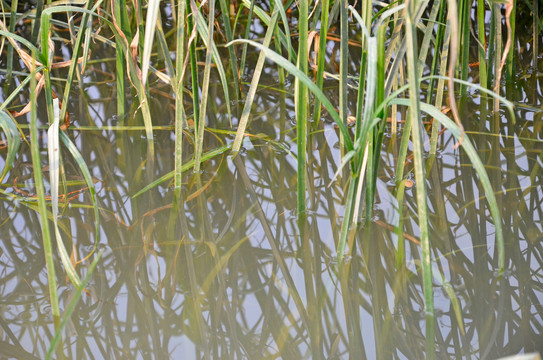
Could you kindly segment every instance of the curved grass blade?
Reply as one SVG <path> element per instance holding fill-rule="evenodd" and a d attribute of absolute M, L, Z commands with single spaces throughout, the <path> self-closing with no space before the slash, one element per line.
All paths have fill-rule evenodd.
<path fill-rule="evenodd" d="M 249 118 L 254 99 L 258 86 L 265 61 L 266 55 L 263 51 L 261 51 L 258 58 L 254 71 L 242 113 L 238 126 L 232 149 L 232 152 L 237 153 L 240 149 L 244 134 Z M 262 46 L 268 49 L 272 38 L 278 17 L 278 8 L 281 6 L 277 4 L 274 8 L 273 14 L 268 27 Z"/>
<path fill-rule="evenodd" d="M 175 170 L 164 175 L 158 179 L 143 188 L 130 198 L 135 198 L 140 195 L 157 186 L 173 178 L 175 174 Z M 226 145 L 216 149 L 203 154 L 200 160 L 202 162 L 204 162 L 231 149 L 232 145 Z M 184 172 L 188 170 L 194 166 L 194 160 L 191 160 L 185 164 L 181 167 L 181 171 Z"/>
<path fill-rule="evenodd" d="M 65 133 L 61 131 L 60 134 L 60 139 L 64 145 L 70 153 L 76 162 L 82 174 L 89 191 L 91 198 L 92 204 L 95 220 L 95 242 L 93 251 L 91 253 L 95 250 L 98 243 L 100 234 L 99 213 L 99 209 L 96 197 L 96 191 L 94 186 L 94 182 L 87 165 L 84 160 L 81 154 L 75 145 L 71 140 Z"/>
<path fill-rule="evenodd" d="M 2 182 L 12 166 L 16 155 L 19 149 L 21 142 L 21 138 L 19 134 L 18 128 L 14 120 L 7 114 L 3 111 L 0 110 L 0 125 L 6 137 L 8 151 L 4 167 L 0 176 L 0 184 Z"/>
<path fill-rule="evenodd" d="M 281 43 L 287 50 L 289 55 L 289 61 L 293 62 L 297 62 L 297 55 L 294 49 L 296 49 L 291 44 L 291 39 L 290 32 L 288 28 L 290 21 L 287 21 L 286 16 L 287 15 L 283 16 L 284 8 L 280 13 L 284 24 L 285 30 L 285 34 L 283 31 L 279 31 L 279 35 Z M 254 8 L 254 13 L 265 25 L 269 26 L 271 16 L 267 14 L 264 10 L 255 4 L 253 5 L 254 1 L 246 0 L 242 0 L 243 5 L 248 8 Z M 250 41 L 245 39 L 243 40 Z"/>
<path fill-rule="evenodd" d="M 263 51 L 266 55 L 266 57 L 285 69 L 294 76 L 300 79 L 307 87 L 321 102 L 337 125 L 339 129 L 343 134 L 345 138 L 345 144 L 348 151 L 353 150 L 353 143 L 345 125 L 341 120 L 335 108 L 330 101 L 311 79 L 300 71 L 296 66 L 283 57 L 272 50 L 264 47 L 259 43 L 249 40 L 236 40 L 227 44 L 226 46 L 230 46 L 239 43 L 247 43 Z"/>
<path fill-rule="evenodd" d="M 498 252 L 498 265 L 500 275 L 503 274 L 505 261 L 504 250 L 504 244 L 503 231 L 501 217 L 496 198 L 489 179 L 483 164 L 478 155 L 477 151 L 470 142 L 468 137 L 465 137 L 462 146 L 469 158 L 473 166 L 479 177 L 480 182 L 486 194 L 490 212 L 494 220 L 496 236 L 496 244 Z M 450 131 L 458 141 L 462 134 L 460 128 L 450 119 L 434 106 L 420 102 L 421 110 L 431 116 L 438 121 Z M 408 106 L 409 102 L 405 99 L 397 99 L 392 102 L 402 105 Z"/>
<path fill-rule="evenodd" d="M 73 284 L 78 287 L 82 284 L 71 261 L 60 234 L 58 223 L 58 217 L 59 213 L 58 208 L 58 193 L 59 185 L 60 163 L 59 125 L 59 118 L 60 114 L 59 107 L 59 103 L 58 99 L 53 99 L 54 117 L 53 121 L 47 132 L 48 143 L 49 172 L 52 209 L 52 215 L 54 230 L 60 257 L 68 276 Z"/>

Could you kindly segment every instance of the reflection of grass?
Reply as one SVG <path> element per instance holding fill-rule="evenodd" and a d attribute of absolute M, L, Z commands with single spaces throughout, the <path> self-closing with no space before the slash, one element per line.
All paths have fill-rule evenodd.
<path fill-rule="evenodd" d="M 324 196 L 333 224 L 338 192 L 343 197 L 340 227 L 335 226 L 336 263 L 333 272 L 345 297 L 340 304 L 353 319 L 359 319 L 358 303 L 347 296 L 358 297 L 358 271 L 390 271 L 407 272 L 405 243 L 395 245 L 394 261 L 379 270 L 374 259 L 365 264 L 357 250 L 370 251 L 362 239 L 371 233 L 373 211 L 378 192 L 378 174 L 383 167 L 382 152 L 388 117 L 395 120 L 398 112 L 406 113 L 397 162 L 386 168 L 394 174 L 399 217 L 403 214 L 406 157 L 411 146 L 416 187 L 416 208 L 421 246 L 410 249 L 420 255 L 424 293 L 426 357 L 433 357 L 435 346 L 432 275 L 443 285 L 453 301 L 453 311 L 458 315 L 459 305 L 443 276 L 443 268 L 432 266 L 432 217 L 429 213 L 427 188 L 438 143 L 439 124 L 447 128 L 463 148 L 477 175 L 496 228 L 497 268 L 503 273 L 505 260 L 500 204 L 496 197 L 508 194 L 494 191 L 487 174 L 500 164 L 485 165 L 460 123 L 451 121 L 440 111 L 447 85 L 450 105 L 458 121 L 452 76 L 460 77 L 460 94 L 465 95 L 471 70 L 469 66 L 471 3 L 448 1 L 400 1 L 384 6 L 362 1 L 358 10 L 343 1 L 333 3 L 301 1 L 259 3 L 246 1 L 236 5 L 225 0 L 202 2 L 179 0 L 166 5 L 157 0 L 142 3 L 121 1 L 89 1 L 83 7 L 54 4 L 47 7 L 39 0 L 31 33 L 17 33 L 16 19 L 17 1 L 11 2 L 9 30 L 2 22 L 0 34 L 9 41 L 6 72 L 12 76 L 20 73 L 12 61 L 13 54 L 26 65 L 26 77 L 0 108 L 0 124 L 9 146 L 1 181 L 5 180 L 20 151 L 20 125 L 4 110 L 30 87 L 32 160 L 34 168 L 43 168 L 38 145 L 38 93 L 44 89 L 47 120 L 54 122 L 56 91 L 62 95 L 60 123 L 66 119 L 76 87 L 85 99 L 84 70 L 89 64 L 109 66 L 94 59 L 95 53 L 115 54 L 116 108 L 121 123 L 99 128 L 121 131 L 141 129 L 145 130 L 147 159 L 130 175 L 134 203 L 164 182 L 172 179 L 176 188 L 172 201 L 167 233 L 175 234 L 175 228 L 193 229 L 199 239 L 214 237 L 213 225 L 206 217 L 205 191 L 210 184 L 195 176 L 190 183 L 183 182 L 190 168 L 196 173 L 226 151 L 240 152 L 244 140 L 275 141 L 271 135 L 247 134 L 256 118 L 254 110 L 270 60 L 277 65 L 281 96 L 292 93 L 296 124 L 296 168 L 288 169 L 295 174 L 297 206 L 296 229 L 283 228 L 281 234 L 296 232 L 303 272 L 305 304 L 289 272 L 289 267 L 263 212 L 259 197 L 238 155 L 235 164 L 273 253 L 273 258 L 287 283 L 316 359 L 326 346 L 331 354 L 332 339 L 323 339 L 324 323 L 310 314 L 321 313 L 331 299 L 321 294 L 320 261 L 325 250 L 318 244 L 319 234 L 312 226 L 312 208 L 321 201 L 314 193 Z M 477 2 L 477 46 L 479 91 L 499 90 L 502 69 L 509 80 L 513 75 L 513 52 L 507 47 L 516 25 L 515 16 L 506 12 L 506 39 L 502 34 L 501 4 L 495 1 L 487 11 L 482 0 Z M 170 86 L 175 99 L 174 122 L 175 136 L 174 169 L 154 181 L 141 182 L 158 164 L 156 132 L 167 122 L 152 116 L 152 87 L 159 81 Z M 338 127 L 341 158 L 336 173 L 326 179 L 331 188 L 315 190 L 313 164 L 328 158 L 315 159 L 311 149 L 320 133 L 322 106 Z M 48 218 L 52 218 L 56 235 L 59 227 L 69 233 L 67 224 L 57 224 L 57 203 L 48 209 L 40 171 L 34 172 L 49 281 L 51 302 L 57 329 L 60 317 Z M 99 212 L 93 181 L 85 155 L 72 138 L 61 131 L 60 140 L 77 165 L 89 189 L 94 219 L 94 250 L 100 233 Z M 193 293 L 190 317 L 203 345 L 207 335 L 199 289 L 213 288 L 211 279 L 200 285 L 194 266 L 189 268 L 187 285 Z M 347 332 L 338 335 L 354 354 L 361 349 L 362 340 L 360 324 L 349 320 Z M 272 333 L 277 344 L 288 346 L 301 342 L 288 333 L 286 323 L 274 322 Z M 82 290 L 75 265 L 57 234 L 64 267 L 77 287 Z M 422 113 L 434 118 L 430 136 L 430 160 L 424 160 Z M 213 256 L 213 273 L 222 276 L 221 271 L 235 254 L 227 249 L 220 258 Z M 190 201 L 196 200 L 199 225 L 179 214 Z M 57 154 L 59 184 L 53 190 L 67 193 L 69 184 L 62 170 L 63 158 Z M 334 73 L 339 91 L 337 102 L 325 86 L 324 73 Z M 331 54 L 327 42 L 329 25 L 339 26 L 339 43 Z M 225 123 L 210 124 L 217 116 L 217 107 L 222 107 L 229 121 L 238 120 L 236 133 Z M 177 250 L 184 253 L 186 263 L 195 264 L 192 242 Z M 207 134 L 235 135 L 233 142 L 219 145 Z M 141 199 L 143 209 L 130 209 L 143 217 L 159 216 Z M 257 51 L 259 57 L 253 69 L 246 69 L 247 51 Z M 389 314 L 384 314 L 385 322 L 375 326 L 382 332 L 390 331 Z M 284 71 L 294 77 L 294 91 L 286 88 Z M 477 194 L 457 208 L 459 213 L 483 194 Z M 445 203 L 441 198 L 431 209 L 444 214 Z M 246 90 L 241 76 L 251 70 L 251 83 Z M 284 170 L 260 169 L 271 179 Z M 398 239 L 414 230 L 396 226 Z M 196 197 L 184 195 L 184 187 L 194 185 Z M 151 234 L 154 228 L 142 221 L 142 234 Z M 241 113 L 230 99 L 246 101 Z M 493 21 L 487 32 L 484 20 L 488 10 Z M 130 147 L 137 142 L 119 147 L 130 158 Z M 348 117 L 356 119 L 353 130 L 346 126 Z M 72 52 L 63 65 L 56 57 Z M 239 239 L 231 250 L 248 246 Z M 261 26 L 262 42 L 255 41 L 255 34 Z M 285 118 L 282 114 L 281 137 L 285 137 Z M 429 76 L 423 78 L 425 64 L 429 64 Z M 291 34 L 291 24 L 297 25 L 297 36 Z M 92 124 L 81 124 L 80 130 L 94 128 Z M 354 38 L 361 48 L 349 47 Z M 371 304 L 375 311 L 387 312 L 375 304 Z M 393 121 L 391 129 L 394 134 L 399 124 Z M 70 29 L 69 36 L 62 35 L 62 28 Z M 282 140 L 276 144 L 289 153 Z M 386 351 L 385 342 L 379 344 L 379 351 Z M 201 345 L 206 356 L 212 351 Z M 506 9 L 511 10 L 512 2 L 506 1 Z M 188 119 L 195 125 L 187 130 Z M 99 27 L 104 34 L 94 34 Z M 218 88 L 223 93 L 213 97 Z M 235 318 L 227 321 L 234 327 Z"/>

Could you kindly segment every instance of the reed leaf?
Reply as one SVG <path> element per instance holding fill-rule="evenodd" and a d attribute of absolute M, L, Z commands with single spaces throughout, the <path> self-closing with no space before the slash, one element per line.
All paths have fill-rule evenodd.
<path fill-rule="evenodd" d="M 490 212 L 494 220 L 495 231 L 496 235 L 496 245 L 498 253 L 498 270 L 500 275 L 504 273 L 505 261 L 503 230 L 501 216 L 493 189 L 487 173 L 477 151 L 471 143 L 469 138 L 465 137 L 461 145 L 471 161 L 472 165 L 479 177 L 479 180 L 486 194 Z M 455 138 L 459 140 L 462 134 L 460 128 L 450 119 L 439 110 L 433 106 L 425 103 L 420 103 L 421 109 L 423 111 L 438 121 L 450 131 Z M 391 102 L 401 105 L 409 106 L 409 101 L 405 99 L 396 99 Z M 468 85 L 462 81 L 463 85 Z"/>
<path fill-rule="evenodd" d="M 40 152 L 39 147 L 37 117 L 36 96 L 36 80 L 32 76 L 30 88 L 31 109 L 30 120 L 30 134 L 31 140 L 30 145 L 31 151 L 32 163 L 34 170 L 34 178 L 36 191 L 36 195 L 38 200 L 38 211 L 40 215 L 41 223 L 41 231 L 48 278 L 49 293 L 51 304 L 51 311 L 53 316 L 53 320 L 56 328 L 60 327 L 60 315 L 55 270 L 55 264 L 50 233 L 44 187 Z M 31 71 L 35 70 L 31 67 Z"/>
<path fill-rule="evenodd" d="M 244 106 L 238 126 L 236 134 L 232 148 L 232 152 L 235 153 L 239 152 L 243 138 L 248 122 L 256 92 L 259 84 L 262 71 L 266 57 L 265 51 L 261 51 L 255 67 L 251 82 L 246 98 Z M 268 49 L 275 29 L 278 18 L 280 6 L 276 4 L 274 8 L 272 17 L 269 24 L 262 46 Z"/>
<path fill-rule="evenodd" d="M 58 222 L 59 210 L 58 212 L 59 188 L 60 156 L 59 129 L 59 120 L 60 114 L 58 98 L 53 100 L 54 114 L 54 118 L 47 132 L 48 144 L 49 172 L 51 197 L 52 211 L 53 227 L 61 260 L 63 264 L 68 276 L 73 284 L 77 287 L 81 286 L 81 281 L 71 261 L 59 231 Z"/>
<path fill-rule="evenodd" d="M 13 119 L 8 114 L 1 110 L 0 111 L 0 126 L 2 129 L 6 138 L 8 152 L 5 161 L 4 167 L 0 176 L 0 183 L 2 183 L 5 177 L 12 167 L 17 153 L 19 149 L 21 142 L 21 137 L 20 137 L 17 125 Z"/>
<path fill-rule="evenodd" d="M 406 22 L 407 64 L 408 72 L 410 101 L 409 102 L 409 115 L 412 127 L 411 131 L 413 144 L 414 166 L 415 178 L 417 185 L 416 197 L 417 201 L 418 220 L 420 232 L 423 286 L 426 321 L 426 359 L 433 359 L 435 356 L 435 334 L 434 330 L 435 324 L 431 262 L 431 254 L 428 221 L 428 213 L 426 201 L 426 184 L 425 169 L 423 160 L 422 129 L 420 114 L 419 85 L 416 53 L 417 55 L 417 45 L 416 28 L 413 22 L 417 10 L 415 1 L 410 1 L 408 7 Z"/>
<path fill-rule="evenodd" d="M 135 198 L 146 192 L 151 189 L 173 178 L 175 174 L 175 171 L 171 171 L 146 186 L 130 197 Z M 199 161 L 204 162 L 217 156 L 231 149 L 232 145 L 226 145 L 221 147 L 203 154 Z M 181 167 L 181 171 L 184 172 L 194 167 L 194 160 L 191 160 L 185 164 Z"/>
<path fill-rule="evenodd" d="M 160 0 L 149 0 L 148 3 L 145 24 L 143 51 L 141 61 L 141 70 L 142 74 L 141 76 L 143 85 L 145 88 L 147 80 L 150 63 L 151 53 L 154 41 L 155 31 L 157 26 L 159 11 Z"/>
<path fill-rule="evenodd" d="M 212 50 L 213 46 L 216 49 L 213 38 L 215 7 L 215 0 L 210 0 L 209 3 L 207 36 L 206 45 L 207 45 L 201 97 L 200 104 L 199 117 L 195 123 L 195 151 L 194 156 L 195 160 L 193 170 L 195 172 L 199 172 L 200 168 L 200 159 L 203 149 L 203 144 L 204 128 L 206 120 L 207 102 L 209 91 L 210 74 L 211 70 Z M 226 87 L 225 92 L 226 103 L 229 104 L 228 92 L 228 88 Z M 198 20 L 203 19 L 200 13 Z M 230 109 L 228 104 L 228 112 L 230 115 Z M 198 11 L 195 7 L 192 12 Z M 216 58 L 216 62 L 222 62 Z M 226 81 L 222 84 L 226 86 Z"/>
<path fill-rule="evenodd" d="M 339 129 L 344 135 L 346 148 L 349 151 L 353 149 L 353 143 L 351 138 L 345 125 L 341 120 L 335 108 L 330 101 L 308 76 L 304 74 L 293 64 L 283 57 L 272 50 L 264 47 L 259 43 L 249 40 L 234 40 L 225 46 L 229 46 L 240 43 L 246 43 L 251 45 L 262 51 L 266 54 L 266 57 L 282 67 L 305 84 L 310 91 L 319 99 L 337 125 Z"/>

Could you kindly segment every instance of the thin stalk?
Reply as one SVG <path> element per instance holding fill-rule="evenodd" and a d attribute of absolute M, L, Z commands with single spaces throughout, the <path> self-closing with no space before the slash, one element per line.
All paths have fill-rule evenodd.
<path fill-rule="evenodd" d="M 15 33 L 15 28 L 17 20 L 17 16 L 18 0 L 12 0 L 11 5 L 10 25 L 9 28 L 10 33 Z M 10 43 L 9 45 L 8 43 L 7 65 L 6 66 L 7 70 L 7 74 L 6 75 L 8 79 L 11 78 L 11 74 L 13 65 L 13 47 Z"/>
<path fill-rule="evenodd" d="M 126 115 L 127 104 L 126 103 L 127 98 L 126 89 L 126 68 L 125 66 L 126 62 L 125 53 L 121 41 L 119 37 L 115 37 L 115 45 L 116 56 L 115 60 L 116 76 L 117 114 L 120 119 L 124 119 Z M 130 34 L 130 30 L 128 26 L 126 0 L 113 1 L 114 7 L 114 17 L 116 17 L 122 31 L 126 34 Z"/>
<path fill-rule="evenodd" d="M 44 7 L 44 1 L 42 0 L 37 0 L 36 4 L 35 13 L 34 24 L 32 29 L 31 38 L 31 43 L 35 45 L 38 45 L 38 37 L 40 32 L 41 22 L 40 24 L 42 12 Z"/>
<path fill-rule="evenodd" d="M 428 214 L 426 200 L 426 181 L 424 171 L 423 149 L 422 142 L 422 127 L 420 114 L 419 83 L 417 67 L 417 47 L 416 28 L 413 22 L 416 6 L 416 2 L 411 0 L 408 6 L 408 14 L 406 21 L 407 59 L 410 99 L 410 114 L 412 126 L 412 134 L 415 174 L 415 178 L 417 183 L 417 189 L 416 193 L 418 210 L 422 258 L 423 287 L 425 302 L 426 326 L 426 359 L 433 359 L 435 356 L 435 344 L 433 291 L 430 242 L 429 236 L 428 219 Z"/>
<path fill-rule="evenodd" d="M 485 17 L 486 10 L 485 5 L 485 0 L 477 0 L 477 16 L 478 38 L 478 50 L 479 72 L 479 82 L 482 87 L 488 88 L 488 77 L 486 55 L 486 46 L 487 42 L 486 40 Z"/>
<path fill-rule="evenodd" d="M 310 313 L 314 313 L 316 304 L 314 287 L 313 282 L 312 259 L 312 253 L 309 240 L 309 236 L 306 232 L 306 192 L 307 170 L 307 127 L 308 93 L 306 85 L 297 77 L 295 81 L 295 106 L 297 125 L 297 204 L 298 226 L 301 243 L 301 248 L 303 260 L 303 269 L 308 311 Z M 300 0 L 298 4 L 299 16 L 298 30 L 299 32 L 299 42 L 297 58 L 298 60 L 297 65 L 298 69 L 303 75 L 307 75 L 308 67 L 308 13 L 309 0 Z M 317 348 L 320 319 L 316 318 L 312 318 L 308 324 L 308 330 L 311 342 L 313 348 Z M 318 353 L 313 356 L 319 358 Z"/>
<path fill-rule="evenodd" d="M 508 20 L 508 42 L 510 43 L 515 40 L 516 24 L 516 10 L 517 0 L 508 0 L 506 3 L 506 24 Z M 515 71 L 515 54 L 514 47 L 511 47 L 507 55 L 506 81 L 510 82 L 514 79 Z M 537 9 L 537 2 L 539 1 L 534 1 L 534 8 Z M 537 48 L 534 48 L 534 51 L 537 51 Z"/>
<path fill-rule="evenodd" d="M 189 39 L 190 46 L 189 47 L 190 61 L 190 65 L 192 85 L 193 114 L 193 116 L 195 129 L 198 125 L 198 122 L 200 118 L 199 113 L 199 87 L 198 76 L 197 57 L 196 48 L 197 34 L 196 27 L 197 21 L 193 21 L 196 16 L 198 16 L 198 12 L 193 11 L 192 16 L 189 12 L 188 14 L 189 8 L 187 5 L 187 21 L 188 31 L 190 31 L 191 35 Z M 192 7 L 193 0 L 190 0 L 191 6 Z"/>
<path fill-rule="evenodd" d="M 176 190 L 180 188 L 182 183 L 182 146 L 183 136 L 184 116 L 185 116 L 183 100 L 184 59 L 185 55 L 185 26 L 186 0 L 179 0 L 178 7 L 177 22 L 177 27 L 176 32 L 177 36 L 176 53 L 176 74 L 174 90 L 175 94 L 175 171 L 174 182 Z M 177 195 L 181 194 L 179 191 Z"/>
<path fill-rule="evenodd" d="M 321 7 L 321 18 L 320 22 L 319 43 L 319 51 L 318 55 L 317 64 L 316 84 L 322 91 L 324 75 L 324 69 L 326 53 L 326 46 L 328 30 L 329 0 L 322 0 Z M 321 112 L 321 102 L 317 99 L 315 101 L 313 113 L 313 131 L 317 130 L 319 124 Z"/>
<path fill-rule="evenodd" d="M 306 197 L 306 156 L 307 116 L 308 101 L 307 88 L 296 76 L 295 85 L 295 106 L 297 125 L 297 167 L 298 171 L 297 176 L 297 207 L 299 232 L 301 239 L 305 239 L 306 207 L 305 201 Z M 299 9 L 299 21 L 298 25 L 299 37 L 298 57 L 297 68 L 303 75 L 307 75 L 308 61 L 307 57 L 308 53 L 307 37 L 308 33 L 308 0 L 301 0 L 298 5 Z"/>
<path fill-rule="evenodd" d="M 441 53 L 440 60 L 439 75 L 445 76 L 446 72 L 449 50 L 450 33 L 450 29 L 448 26 L 445 31 L 443 46 Z M 432 125 L 432 128 L 430 144 L 430 155 L 435 155 L 437 151 L 437 143 L 439 131 L 439 125 L 435 121 Z M 443 100 L 445 81 L 444 79 L 439 79 L 438 81 L 435 104 L 436 108 L 441 109 Z"/>
<path fill-rule="evenodd" d="M 251 28 L 250 24 L 251 24 L 255 6 L 255 0 L 252 0 L 250 4 L 248 18 L 247 20 L 244 38 L 245 40 L 249 40 L 250 34 L 250 28 Z M 243 44 L 243 46 L 240 64 L 240 68 L 239 68 L 242 75 L 243 75 L 245 66 L 245 63 L 247 51 L 247 44 Z"/>
<path fill-rule="evenodd" d="M 532 14 L 533 12 L 532 20 L 533 18 L 532 26 L 533 40 L 532 63 L 533 67 L 537 66 L 538 62 L 539 48 L 539 22 L 540 24 L 539 15 L 539 9 L 538 1 L 534 1 L 533 4 Z"/>
<path fill-rule="evenodd" d="M 47 271 L 49 292 L 51 304 L 51 310 L 55 329 L 60 328 L 60 314 L 55 271 L 55 262 L 53 254 L 52 243 L 50 233 L 47 206 L 45 195 L 42 172 L 41 170 L 42 166 L 40 157 L 39 142 L 37 119 L 37 106 L 36 79 L 32 76 L 30 87 L 31 110 L 30 119 L 30 132 L 31 140 L 30 145 L 33 168 L 37 170 L 34 173 L 34 178 L 39 211 L 41 222 L 41 230 Z M 35 53 L 32 58 L 36 58 Z"/>
<path fill-rule="evenodd" d="M 252 106 L 265 62 L 266 56 L 264 51 L 261 51 L 256 64 L 250 86 L 247 94 L 245 103 L 238 126 L 232 149 L 233 154 L 239 152 L 251 112 Z M 273 12 L 262 46 L 268 49 L 276 28 L 277 20 L 278 20 L 280 3 L 276 2 Z"/>
<path fill-rule="evenodd" d="M 213 35 L 214 31 L 215 7 L 215 0 L 211 0 L 207 3 L 209 4 L 208 21 L 208 35 L 206 53 L 202 90 L 198 122 L 197 127 L 195 123 L 196 132 L 195 147 L 195 165 L 193 169 L 194 173 L 199 172 L 200 168 L 200 160 L 203 149 L 203 144 L 204 130 L 206 118 L 207 103 L 209 88 L 211 68 Z M 193 13 L 197 12 L 197 8 L 193 8 Z"/>
<path fill-rule="evenodd" d="M 232 74 L 233 83 L 235 90 L 235 100 L 239 100 L 240 96 L 240 91 L 239 72 L 237 64 L 237 59 L 234 47 L 229 47 L 228 49 Z M 230 10 L 227 0 L 219 0 L 222 15 L 222 19 L 227 42 L 234 40 L 230 22 Z"/>
<path fill-rule="evenodd" d="M 461 0 L 460 2 L 458 15 L 460 16 L 459 35 L 460 33 L 461 55 L 460 63 L 461 71 L 461 80 L 467 80 L 468 75 L 469 63 L 469 51 L 470 47 L 469 43 L 470 35 L 469 25 L 471 20 L 470 18 L 471 6 L 471 2 L 466 0 Z M 466 92 L 466 86 L 460 86 L 460 97 L 464 96 Z M 450 11 L 450 16 L 455 16 L 454 11 Z M 449 11 L 452 8 L 449 6 Z M 449 0 L 449 5 L 451 2 Z"/>

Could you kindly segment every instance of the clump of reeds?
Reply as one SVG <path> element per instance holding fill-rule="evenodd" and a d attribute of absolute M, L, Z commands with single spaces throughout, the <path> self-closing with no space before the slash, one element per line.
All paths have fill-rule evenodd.
<path fill-rule="evenodd" d="M 177 189 L 181 188 L 183 171 L 199 171 L 201 163 L 231 149 L 234 154 L 239 151 L 250 128 L 251 109 L 266 59 L 271 61 L 295 78 L 294 104 L 296 110 L 298 229 L 306 264 L 310 264 L 311 244 L 306 228 L 308 165 L 310 158 L 311 133 L 318 128 L 323 106 L 339 129 L 342 155 L 336 175 L 345 170 L 350 175 L 337 251 L 339 273 L 349 272 L 349 264 L 343 259 L 355 249 L 355 234 L 371 219 L 384 132 L 397 130 L 396 119 L 399 107 L 407 110 L 396 173 L 398 203 L 402 203 L 406 178 L 404 166 L 410 144 L 412 145 L 421 245 L 420 249 L 426 309 L 427 357 L 433 357 L 434 335 L 431 241 L 429 236 L 426 178 L 436 147 L 440 125 L 451 132 L 470 159 L 483 187 L 495 223 L 499 271 L 504 269 L 503 240 L 500 214 L 491 184 L 481 161 L 459 121 L 455 98 L 470 86 L 486 96 L 493 96 L 510 109 L 511 104 L 499 95 L 502 72 L 511 80 L 515 71 L 510 39 L 514 36 L 515 24 L 512 0 L 507 1 L 502 15 L 503 4 L 493 1 L 489 9 L 483 0 L 477 2 L 477 39 L 470 36 L 472 2 L 440 1 L 398 1 L 385 6 L 362 0 L 356 9 L 344 0 L 331 4 L 328 0 L 310 3 L 306 0 L 267 3 L 268 12 L 259 3 L 246 0 L 235 3 L 224 0 L 203 2 L 180 0 L 164 4 L 157 0 L 128 2 L 122 1 L 86 1 L 84 7 L 38 3 L 30 13 L 17 14 L 17 0 L 3 16 L 9 18 L 9 29 L 2 21 L 0 33 L 8 42 L 8 74 L 12 73 L 12 56 L 25 61 L 27 76 L 1 107 L 1 122 L 9 147 L 2 179 L 6 177 L 20 144 L 18 122 L 5 111 L 11 100 L 28 86 L 31 90 L 29 109 L 31 116 L 30 130 L 33 165 L 38 170 L 43 164 L 38 147 L 37 98 L 40 91 L 44 94 L 51 131 L 49 165 L 57 171 L 51 171 L 51 201 L 46 200 L 40 171 L 35 171 L 37 209 L 40 214 L 55 326 L 61 330 L 49 224 L 51 218 L 63 266 L 80 294 L 84 286 L 64 244 L 58 228 L 58 189 L 62 187 L 60 150 L 67 150 L 76 160 L 90 190 L 95 217 L 95 235 L 98 242 L 99 215 L 90 172 L 72 140 L 57 128 L 67 118 L 67 105 L 74 85 L 80 82 L 94 42 L 113 47 L 115 52 L 117 108 L 120 119 L 128 115 L 129 97 L 136 104 L 134 112 L 142 119 L 148 143 L 148 162 L 152 163 L 154 156 L 153 120 L 149 103 L 150 78 L 168 83 L 175 98 L 175 169 L 143 189 L 138 195 L 156 185 L 173 178 Z M 229 119 L 232 112 L 231 101 L 244 100 L 234 141 L 220 148 L 204 152 L 211 71 L 219 76 Z M 323 78 L 327 60 L 327 38 L 331 23 L 339 23 L 339 67 L 338 80 L 339 104 L 333 104 L 323 91 Z M 61 97 L 54 92 L 50 74 L 61 65 L 52 61 L 57 39 L 53 24 L 71 29 L 68 41 L 73 57 L 62 66 L 69 66 Z M 349 42 L 353 36 L 352 27 L 362 34 L 357 40 L 362 50 L 356 66 L 357 88 L 349 89 Z M 240 74 L 247 70 L 246 56 L 248 45 L 260 52 L 250 84 L 243 84 Z M 479 84 L 468 83 L 470 67 L 469 49 L 475 41 L 478 50 Z M 309 72 L 310 34 L 319 33 L 314 79 Z M 268 28 L 261 43 L 250 39 L 250 27 L 256 20 Z M 356 95 L 355 125 L 351 131 L 348 127 L 348 95 L 354 91 Z M 184 163 L 183 139 L 188 133 L 194 145 L 193 158 Z M 160 7 L 167 7 L 174 24 L 174 31 L 165 32 Z M 30 34 L 16 34 L 16 22 L 23 20 L 33 22 Z M 441 112 L 447 90 L 454 121 Z M 434 119 L 430 134 L 426 134 L 422 122 L 423 113 Z M 430 160 L 425 160 L 423 143 L 426 135 L 430 138 Z M 307 281 L 306 292 L 310 303 L 318 296 Z M 403 246 L 398 244 L 398 264 L 404 262 Z M 484 22 L 487 11 L 491 14 L 492 24 L 488 29 Z M 54 14 L 66 15 L 67 21 L 52 20 Z M 309 333 L 313 341 L 319 341 L 317 330 Z M 193 106 L 186 108 L 184 97 L 190 97 Z M 113 38 L 94 33 L 98 27 Z M 538 30 L 536 5 L 534 10 L 534 28 Z M 186 132 L 189 117 L 193 123 L 192 132 Z M 164 65 L 162 71 L 153 66 L 158 62 Z M 392 118 L 391 128 L 387 127 L 387 118 Z M 506 37 L 502 32 L 502 23 L 506 25 Z M 78 26 L 71 20 L 78 16 Z"/>

